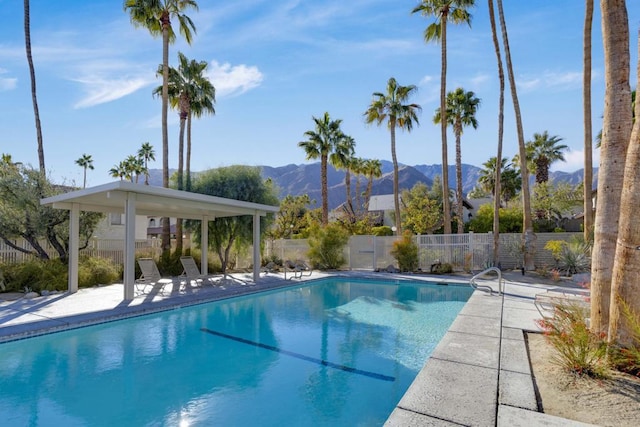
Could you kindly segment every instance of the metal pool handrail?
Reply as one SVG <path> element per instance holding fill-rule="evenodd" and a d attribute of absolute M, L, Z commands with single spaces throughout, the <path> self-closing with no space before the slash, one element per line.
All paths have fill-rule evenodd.
<path fill-rule="evenodd" d="M 494 290 L 490 286 L 484 285 L 479 285 L 476 283 L 476 279 L 487 274 L 491 272 L 496 272 L 498 276 L 498 294 L 500 295 L 504 293 L 504 282 L 502 278 L 501 271 L 498 267 L 491 267 L 475 275 L 470 279 L 469 283 L 471 287 L 475 289 L 488 290 L 492 296 Z"/>

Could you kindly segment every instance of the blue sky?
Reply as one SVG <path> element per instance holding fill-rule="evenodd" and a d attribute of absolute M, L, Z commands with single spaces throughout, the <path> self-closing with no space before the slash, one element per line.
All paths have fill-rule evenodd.
<path fill-rule="evenodd" d="M 383 91 L 389 77 L 394 76 L 402 85 L 415 84 L 420 89 L 413 101 L 424 107 L 414 132 L 397 134 L 398 161 L 407 164 L 441 164 L 440 129 L 431 120 L 439 103 L 440 45 L 423 43 L 423 30 L 433 19 L 409 14 L 417 0 L 265 0 L 213 1 L 199 0 L 200 12 L 189 11 L 198 31 L 190 47 L 180 38 L 170 49 L 170 62 L 175 66 L 179 50 L 189 58 L 209 62 L 208 73 L 217 90 L 216 115 L 193 121 L 193 171 L 233 164 L 282 166 L 291 163 L 306 163 L 303 151 L 296 145 L 313 125 L 312 118 L 328 111 L 332 118 L 343 119 L 342 129 L 356 140 L 356 156 L 391 160 L 389 137 L 386 127 L 367 126 L 362 118 L 374 92 Z M 161 168 L 161 102 L 150 94 L 161 81 L 154 75 L 161 58 L 161 39 L 153 39 L 146 29 L 133 27 L 121 1 L 107 0 L 31 0 L 32 43 L 47 169 L 54 180 L 82 184 L 82 169 L 73 162 L 84 153 L 93 155 L 95 170 L 88 173 L 88 186 L 112 181 L 107 171 L 148 141 L 155 146 L 157 157 L 150 167 Z M 526 138 L 543 131 L 560 136 L 571 149 L 564 164 L 556 164 L 553 169 L 572 171 L 582 168 L 582 33 L 585 6 L 583 0 L 531 1 L 504 0 L 504 4 Z M 479 129 L 465 129 L 462 139 L 462 162 L 479 166 L 496 152 L 498 80 L 485 1 L 473 9 L 473 26 L 448 27 L 448 91 L 460 86 L 475 93 L 482 101 L 477 117 Z M 38 167 L 37 150 L 24 41 L 22 1 L 0 0 L 0 16 L 4 17 L 0 32 L 0 152 L 11 154 L 14 160 Z M 599 9 L 597 0 L 593 30 L 593 117 L 594 135 L 602 126 L 604 75 Z M 640 1 L 628 3 L 631 39 L 631 83 L 635 87 Z M 511 97 L 506 94 L 504 156 L 511 156 L 518 151 Z M 169 167 L 177 167 L 178 115 L 169 111 Z M 450 165 L 454 162 L 454 138 L 449 136 Z"/>

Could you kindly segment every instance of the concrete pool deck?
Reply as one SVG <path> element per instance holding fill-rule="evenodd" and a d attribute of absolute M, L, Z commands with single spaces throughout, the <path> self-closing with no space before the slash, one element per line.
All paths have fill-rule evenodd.
<path fill-rule="evenodd" d="M 538 412 L 538 404 L 526 344 L 525 331 L 540 331 L 534 320 L 541 318 L 533 303 L 536 294 L 559 285 L 518 274 L 504 273 L 505 293 L 500 296 L 476 290 L 386 422 L 385 426 L 452 426 L 457 425 L 480 426 L 579 426 L 584 424 Z M 262 275 L 259 283 L 254 285 L 244 273 L 227 280 L 217 279 L 216 286 L 166 286 L 163 293 L 160 289 L 148 287 L 149 292 L 138 296 L 131 301 L 122 301 L 123 284 L 81 289 L 74 294 L 62 293 L 30 299 L 0 300 L 0 343 L 47 333 L 161 311 L 242 295 L 295 285 L 304 281 L 337 275 L 315 272 L 301 279 L 285 280 L 282 274 Z M 468 283 L 468 278 L 381 273 L 339 272 L 338 276 L 383 279 L 407 279 L 440 282 Z M 498 291 L 498 280 L 493 278 L 481 282 Z"/>

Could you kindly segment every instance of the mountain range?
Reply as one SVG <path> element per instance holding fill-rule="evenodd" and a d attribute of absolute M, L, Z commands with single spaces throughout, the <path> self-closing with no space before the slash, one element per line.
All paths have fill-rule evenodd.
<path fill-rule="evenodd" d="M 315 200 L 317 206 L 321 205 L 320 162 L 306 164 L 290 164 L 278 167 L 266 166 L 260 166 L 264 179 L 271 178 L 278 188 L 281 199 L 288 195 L 298 196 L 307 193 L 311 200 Z M 441 175 L 441 165 L 437 164 L 429 165 L 399 165 L 399 186 L 400 190 L 412 188 L 416 183 L 421 182 L 430 187 L 433 183 L 434 178 Z M 329 164 L 327 173 L 329 208 L 332 209 L 343 203 L 346 197 L 345 172 L 334 168 Z M 374 181 L 372 188 L 372 195 L 393 194 L 393 168 L 391 162 L 382 160 L 382 176 Z M 462 164 L 462 171 L 463 193 L 468 194 L 476 185 L 482 169 L 474 165 Z M 583 181 L 583 169 L 571 173 L 560 171 L 550 172 L 549 177 L 555 183 L 566 182 L 572 185 L 576 185 Z M 149 180 L 151 185 L 162 186 L 162 174 L 160 169 L 151 169 Z M 449 165 L 449 184 L 451 189 L 455 190 L 455 166 Z M 360 192 L 365 192 L 367 184 L 367 177 L 360 177 Z M 351 183 L 353 198 L 356 193 L 357 178 L 352 175 Z M 597 174 L 597 168 L 594 168 L 594 178 Z M 172 175 L 176 170 L 169 170 Z"/>

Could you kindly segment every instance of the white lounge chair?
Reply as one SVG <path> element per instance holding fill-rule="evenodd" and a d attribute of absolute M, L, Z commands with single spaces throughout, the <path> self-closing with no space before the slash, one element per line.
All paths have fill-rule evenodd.
<path fill-rule="evenodd" d="M 582 308 L 588 311 L 590 307 L 589 299 L 590 293 L 588 289 L 574 289 L 557 287 L 548 289 L 546 292 L 539 293 L 535 295 L 534 305 L 543 318 L 549 318 L 553 316 L 555 310 L 558 305 L 570 305 Z"/>
<path fill-rule="evenodd" d="M 200 281 L 204 283 L 204 281 L 211 281 L 211 276 L 207 275 L 203 275 L 197 265 L 193 257 L 189 256 L 181 256 L 180 260 L 183 267 L 183 271 L 180 277 L 186 278 L 190 281 L 193 280 L 197 282 Z"/>
<path fill-rule="evenodd" d="M 160 273 L 154 260 L 150 258 L 141 258 L 137 261 L 141 271 L 141 275 L 135 282 L 136 290 L 140 293 L 144 293 L 145 287 L 148 285 L 160 285 L 160 292 L 162 292 L 167 284 L 173 283 L 173 280 L 168 278 L 163 278 Z"/>

